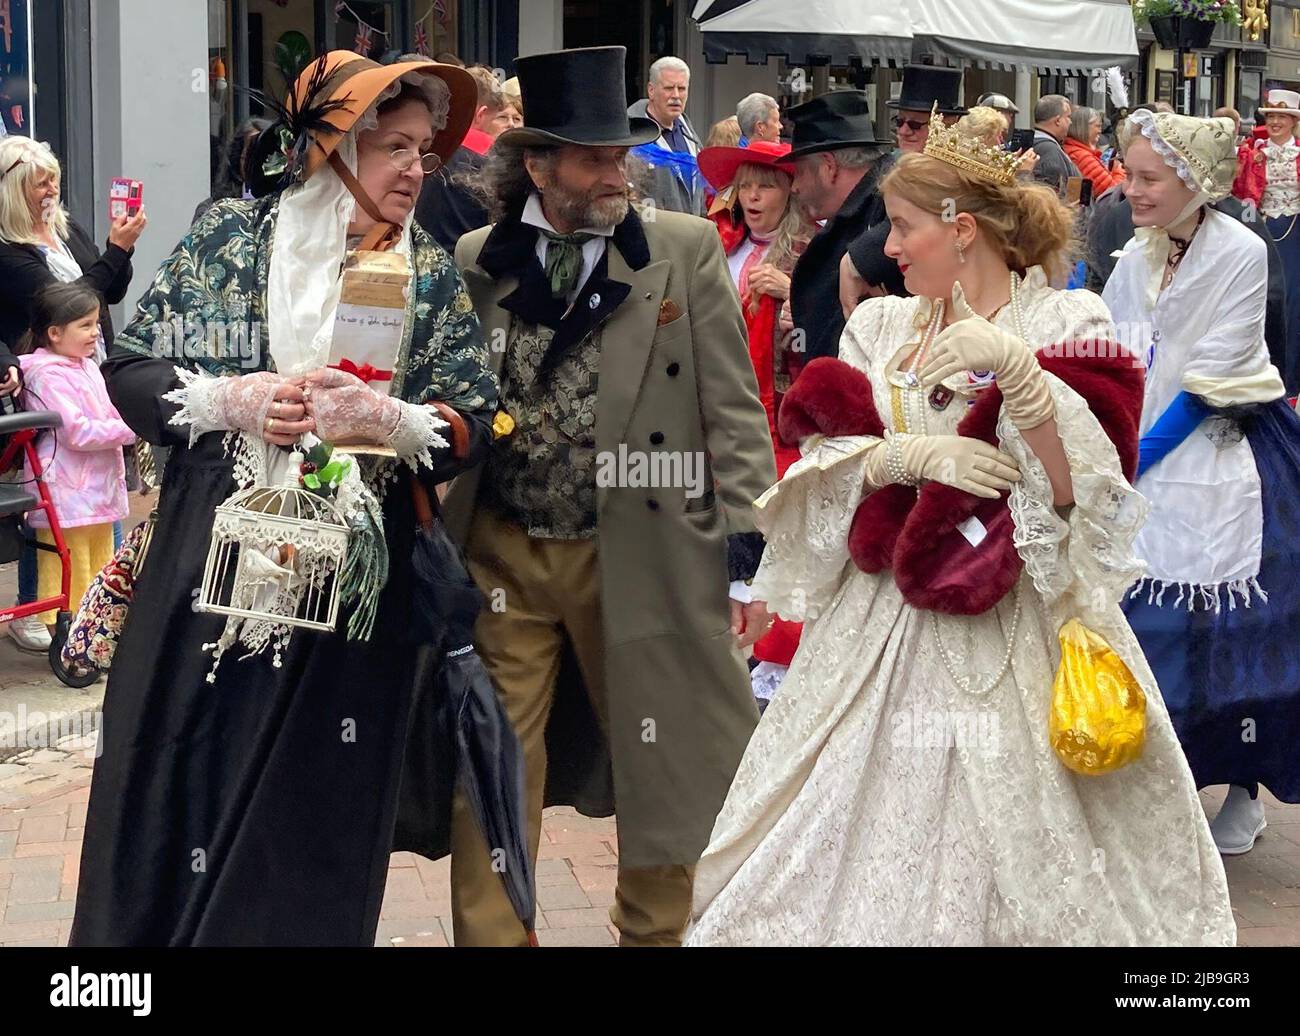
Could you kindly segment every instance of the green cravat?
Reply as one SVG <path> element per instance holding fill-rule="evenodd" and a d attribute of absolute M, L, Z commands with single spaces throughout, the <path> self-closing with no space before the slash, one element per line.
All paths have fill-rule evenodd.
<path fill-rule="evenodd" d="M 585 233 L 561 234 L 539 228 L 540 232 L 548 241 L 544 270 L 550 284 L 553 298 L 566 299 L 575 286 L 582 267 L 582 246 L 597 235 Z"/>

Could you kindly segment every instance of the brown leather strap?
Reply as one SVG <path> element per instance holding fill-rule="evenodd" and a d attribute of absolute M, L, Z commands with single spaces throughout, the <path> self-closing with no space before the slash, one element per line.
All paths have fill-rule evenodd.
<path fill-rule="evenodd" d="M 452 451 L 454 458 L 463 459 L 468 455 L 470 445 L 468 428 L 462 416 L 447 404 L 439 401 L 429 403 L 449 425 L 452 431 Z"/>
<path fill-rule="evenodd" d="M 364 237 L 358 248 L 364 250 L 385 251 L 394 246 L 402 229 L 384 218 L 376 205 L 336 151 L 330 154 L 328 160 L 331 166 L 359 205 L 376 224 Z"/>

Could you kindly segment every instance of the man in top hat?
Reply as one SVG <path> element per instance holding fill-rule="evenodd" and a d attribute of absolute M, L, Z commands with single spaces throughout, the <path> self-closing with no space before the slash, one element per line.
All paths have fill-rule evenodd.
<path fill-rule="evenodd" d="M 844 319 L 838 300 L 839 265 L 851 240 L 885 217 L 884 205 L 876 190 L 890 142 L 876 137 L 864 91 L 848 90 L 831 92 L 785 112 L 793 126 L 792 149 L 787 160 L 794 168 L 793 191 L 812 219 L 825 222 L 796 263 L 792 276 L 789 313 L 796 337 L 792 349 L 802 343 L 807 359 L 837 355 Z"/>
<path fill-rule="evenodd" d="M 968 111 L 958 103 L 962 81 L 962 70 L 937 66 L 913 64 L 904 66 L 900 96 L 887 102 L 887 106 L 896 112 L 892 120 L 897 136 L 899 150 L 903 153 L 921 153 L 928 138 L 931 115 L 937 109 L 949 126 Z"/>
<path fill-rule="evenodd" d="M 729 583 L 753 576 L 762 550 L 750 504 L 775 481 L 772 447 L 747 348 L 742 314 L 714 226 L 695 216 L 663 211 L 644 224 L 629 205 L 624 164 L 628 148 L 657 138 L 659 126 L 625 114 L 623 46 L 530 55 L 517 60 L 525 123 L 500 135 L 483 169 L 496 223 L 462 236 L 455 253 L 503 383 L 498 438 L 484 467 L 453 484 L 445 500 L 447 527 L 464 543 L 470 570 L 489 599 L 475 636 L 524 751 L 530 850 L 537 852 L 543 804 L 572 804 L 591 817 L 618 814 L 619 874 L 611 916 L 624 945 L 676 945 L 688 920 L 694 869 L 758 716 L 738 647 L 750 644 L 770 625 L 764 604 L 730 601 Z M 520 945 L 527 940 L 469 811 L 458 799 L 452 817 L 452 914 L 457 945 Z"/>

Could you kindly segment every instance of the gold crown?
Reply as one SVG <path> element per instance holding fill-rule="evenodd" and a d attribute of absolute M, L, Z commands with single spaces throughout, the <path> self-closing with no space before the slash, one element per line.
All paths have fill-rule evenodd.
<path fill-rule="evenodd" d="M 938 111 L 936 102 L 932 111 L 930 126 L 924 153 L 977 177 L 1005 186 L 1013 184 L 1015 180 L 1019 159 L 1014 153 L 985 145 L 977 139 L 961 133 L 956 125 L 948 126 Z"/>

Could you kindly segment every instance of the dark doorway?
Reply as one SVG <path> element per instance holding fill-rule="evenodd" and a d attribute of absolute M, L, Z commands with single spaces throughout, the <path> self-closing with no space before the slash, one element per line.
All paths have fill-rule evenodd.
<path fill-rule="evenodd" d="M 601 0 L 565 0 L 564 9 L 563 40 L 566 49 L 583 47 L 621 45 L 627 48 L 627 55 L 625 92 L 628 99 L 638 99 L 645 96 L 646 74 L 644 63 L 644 47 L 645 11 L 644 0 L 614 4 Z"/>

